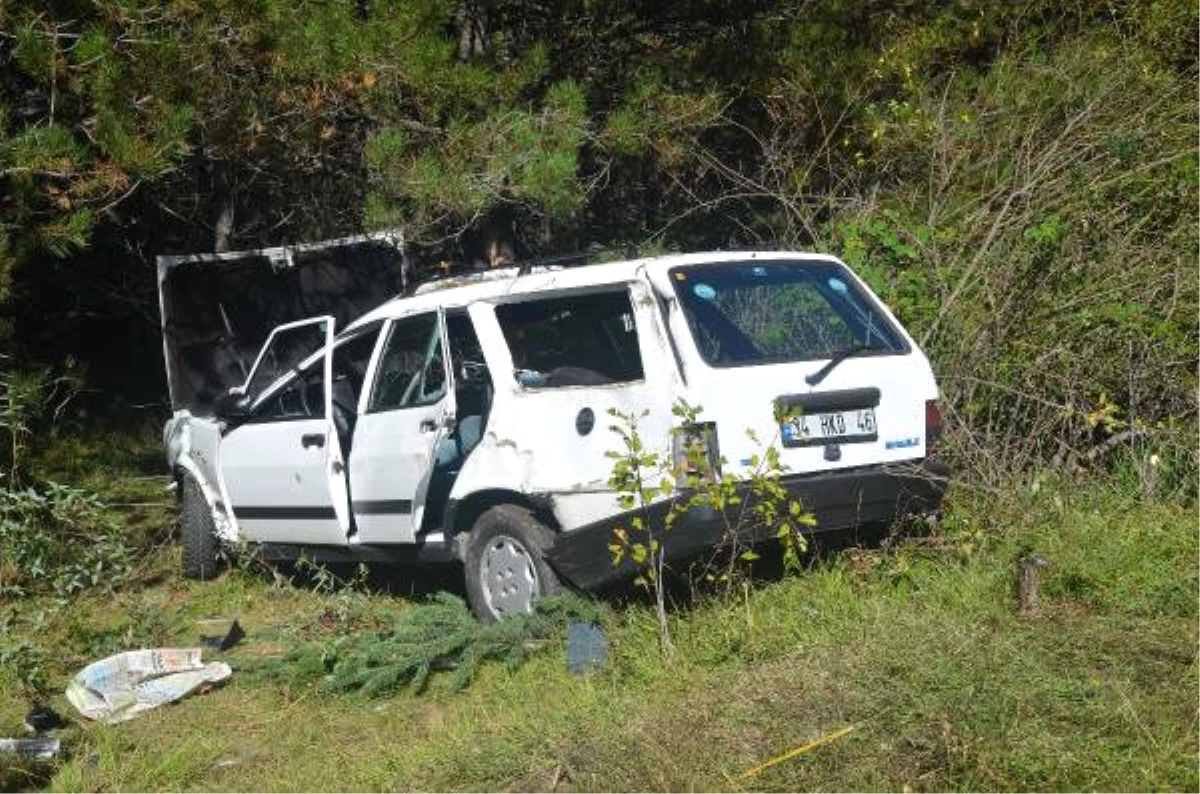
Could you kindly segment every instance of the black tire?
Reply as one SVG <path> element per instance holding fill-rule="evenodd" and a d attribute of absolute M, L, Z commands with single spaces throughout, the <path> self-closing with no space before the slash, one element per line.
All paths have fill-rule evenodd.
<path fill-rule="evenodd" d="M 532 612 L 532 603 L 539 598 L 561 593 L 564 587 L 545 559 L 544 554 L 554 542 L 554 533 L 535 518 L 527 508 L 504 503 L 484 511 L 475 522 L 467 541 L 464 563 L 467 594 L 472 610 L 482 620 L 492 622 L 511 614 Z"/>
<path fill-rule="evenodd" d="M 182 558 L 182 568 L 185 579 L 206 580 L 214 578 L 219 572 L 218 556 L 219 546 L 212 515 L 207 502 L 197 482 L 191 476 L 184 474 L 180 481 L 180 526 L 183 551 Z"/>

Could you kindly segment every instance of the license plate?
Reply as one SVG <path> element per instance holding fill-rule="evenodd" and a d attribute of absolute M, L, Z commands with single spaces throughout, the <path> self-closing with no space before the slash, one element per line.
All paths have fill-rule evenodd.
<path fill-rule="evenodd" d="M 782 444 L 786 447 L 798 447 L 875 441 L 878 437 L 874 407 L 844 411 L 806 414 L 784 418 L 780 425 Z"/>

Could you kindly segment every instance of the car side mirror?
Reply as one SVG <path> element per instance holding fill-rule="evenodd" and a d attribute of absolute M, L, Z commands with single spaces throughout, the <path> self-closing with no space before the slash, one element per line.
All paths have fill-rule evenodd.
<path fill-rule="evenodd" d="M 243 387 L 233 387 L 218 397 L 214 404 L 214 412 L 217 418 L 235 421 L 247 418 L 250 413 L 250 399 L 245 395 Z"/>

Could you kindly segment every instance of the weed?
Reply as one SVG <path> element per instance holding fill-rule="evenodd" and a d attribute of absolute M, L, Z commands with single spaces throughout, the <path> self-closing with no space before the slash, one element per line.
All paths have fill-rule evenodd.
<path fill-rule="evenodd" d="M 25 698 L 31 702 L 43 701 L 50 690 L 47 654 L 41 646 L 27 639 L 21 639 L 0 648 L 0 671 L 4 671 L 15 683 Z"/>
<path fill-rule="evenodd" d="M 0 595 L 19 596 L 34 593 L 50 593 L 64 597 L 88 588 L 115 589 L 129 573 L 133 564 L 133 554 L 125 544 L 121 528 L 107 512 L 98 497 L 83 490 L 52 482 L 39 491 L 32 488 L 18 491 L 0 490 Z"/>
<path fill-rule="evenodd" d="M 0 465 L 7 461 L 7 471 L 0 467 L 0 481 L 14 489 L 21 485 L 25 472 L 30 444 L 36 424 L 48 415 L 53 419 L 57 418 L 65 406 L 81 388 L 80 380 L 74 375 L 52 378 L 47 370 L 14 370 L 0 374 L 0 428 L 7 436 L 7 443 L 0 452 Z M 73 362 L 68 362 L 69 370 Z"/>
<path fill-rule="evenodd" d="M 753 549 L 745 547 L 745 539 L 768 532 L 781 542 L 785 567 L 797 570 L 808 543 L 801 530 L 815 525 L 815 518 L 788 493 L 781 480 L 784 468 L 774 439 L 749 458 L 749 473 L 739 477 L 725 471 L 728 461 L 716 454 L 716 441 L 711 428 L 698 420 L 703 409 L 679 399 L 671 409 L 679 424 L 672 428 L 671 457 L 649 448 L 638 428 L 639 415 L 609 410 L 618 423 L 609 427 L 620 439 L 622 449 L 606 453 L 614 462 L 608 483 L 615 490 L 621 508 L 633 511 L 626 526 L 617 527 L 609 547 L 614 567 L 630 559 L 639 573 L 634 581 L 648 590 L 654 597 L 661 647 L 668 652 L 672 646 L 665 605 L 666 546 L 663 541 L 682 515 L 698 507 L 717 514 L 724 525 L 720 549 L 729 560 L 721 571 L 707 565 L 704 578 L 725 583 L 727 596 L 739 589 L 738 563 L 751 563 L 759 557 Z M 664 500 L 669 505 L 660 519 L 656 519 L 649 506 Z M 762 444 L 752 431 L 746 431 L 752 442 Z"/>
<path fill-rule="evenodd" d="M 368 621 L 371 609 L 368 587 L 371 571 L 361 562 L 350 579 L 341 578 L 328 567 L 306 557 L 300 557 L 296 563 L 296 569 L 311 585 L 313 592 L 329 597 L 333 604 L 322 614 L 322 622 L 340 626 L 347 626 Z"/>

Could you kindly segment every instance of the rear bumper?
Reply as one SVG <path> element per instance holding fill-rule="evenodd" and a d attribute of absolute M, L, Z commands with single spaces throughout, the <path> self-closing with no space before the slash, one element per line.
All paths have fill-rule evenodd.
<path fill-rule="evenodd" d="M 781 484 L 818 520 L 812 532 L 844 530 L 868 524 L 889 523 L 907 515 L 937 511 L 946 491 L 949 467 L 937 458 L 927 460 L 784 477 Z M 634 574 L 636 567 L 627 559 L 615 566 L 608 545 L 613 542 L 613 530 L 628 525 L 628 512 L 559 535 L 555 545 L 546 553 L 550 563 L 562 578 L 586 590 Z M 681 516 L 670 531 L 657 536 L 670 560 L 685 559 L 730 541 L 727 522 L 721 514 L 710 508 L 692 508 Z M 737 536 L 738 542 L 751 543 L 774 537 L 774 528 L 760 525 L 742 527 Z M 647 507 L 649 525 L 659 527 L 671 503 L 665 502 Z M 739 488 L 743 499 L 753 498 L 748 485 Z"/>

